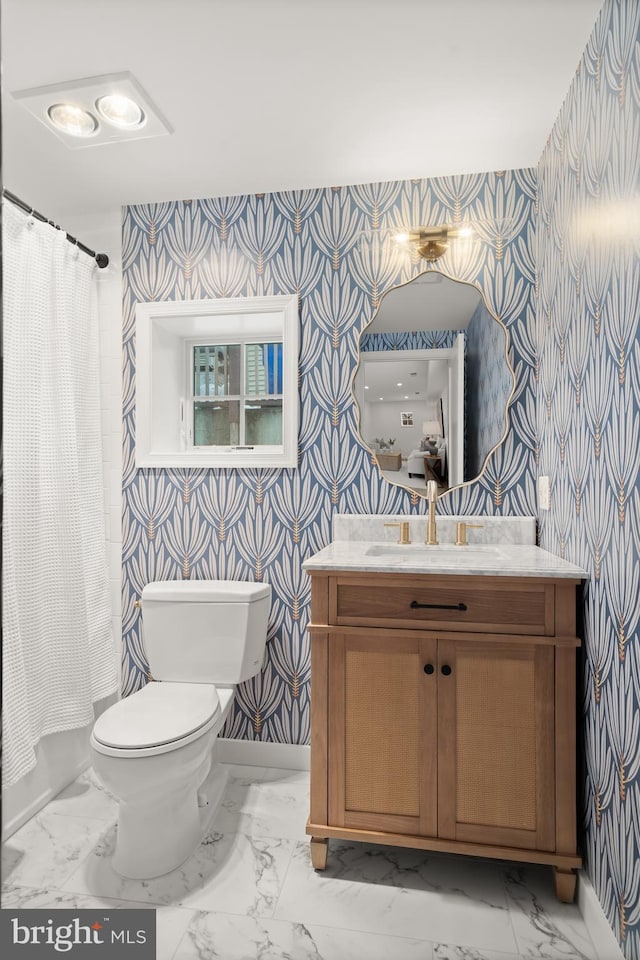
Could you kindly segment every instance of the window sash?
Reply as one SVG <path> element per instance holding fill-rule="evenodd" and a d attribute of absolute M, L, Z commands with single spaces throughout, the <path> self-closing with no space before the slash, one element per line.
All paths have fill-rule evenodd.
<path fill-rule="evenodd" d="M 252 447 L 261 450 L 283 450 L 285 427 L 285 411 L 283 391 L 283 342 L 279 340 L 257 340 L 252 339 L 229 342 L 189 342 L 188 347 L 189 367 L 187 383 L 191 384 L 188 432 L 188 447 L 192 449 L 218 451 Z M 200 416 L 200 431 L 196 427 L 197 411 L 202 412 L 209 405 L 222 405 L 231 411 L 236 403 L 239 414 L 238 442 L 220 445 L 196 443 L 196 434 L 204 432 L 204 420 Z M 253 409 L 256 401 L 274 402 L 274 410 L 280 402 L 280 442 L 275 444 L 247 443 L 247 411 Z M 240 389 L 238 393 L 226 392 L 233 374 L 233 348 L 239 348 L 236 358 Z"/>

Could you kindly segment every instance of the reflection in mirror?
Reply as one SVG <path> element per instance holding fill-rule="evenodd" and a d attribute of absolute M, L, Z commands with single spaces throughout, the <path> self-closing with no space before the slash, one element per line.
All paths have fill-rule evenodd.
<path fill-rule="evenodd" d="M 440 494 L 480 476 L 490 452 L 503 440 L 506 432 L 506 412 L 514 385 L 514 376 L 507 359 L 507 337 L 505 327 L 490 313 L 479 291 L 472 285 L 452 280 L 432 269 L 386 294 L 373 320 L 362 333 L 359 346 L 359 363 L 353 383 L 361 439 L 371 450 L 385 478 L 426 497 L 426 482 L 436 480 Z"/>

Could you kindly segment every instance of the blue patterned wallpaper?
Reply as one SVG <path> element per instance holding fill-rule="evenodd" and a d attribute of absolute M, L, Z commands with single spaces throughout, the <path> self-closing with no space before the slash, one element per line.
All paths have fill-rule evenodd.
<path fill-rule="evenodd" d="M 466 332 L 465 349 L 466 353 L 465 374 L 465 477 L 474 478 L 480 473 L 487 453 L 492 450 L 505 434 L 506 425 L 505 412 L 515 382 L 505 356 L 507 346 L 505 330 L 487 310 L 484 303 L 480 301 L 469 322 Z M 510 355 L 508 363 L 513 363 Z"/>
<path fill-rule="evenodd" d="M 589 569 L 590 579 L 585 593 L 583 670 L 584 776 L 583 788 L 584 848 L 588 871 L 606 914 L 629 960 L 640 959 L 640 180 L 640 4 L 635 0 L 607 0 L 539 164 L 538 279 L 536 343 L 538 394 L 539 472 L 551 477 L 551 512 L 540 514 L 542 546 Z"/>
<path fill-rule="evenodd" d="M 303 559 L 329 543 L 334 512 L 425 513 L 425 501 L 383 480 L 355 431 L 356 416 L 350 388 L 359 338 L 385 292 L 423 272 L 426 262 L 413 259 L 390 240 L 390 234 L 407 224 L 470 220 L 480 223 L 474 241 L 454 244 L 438 264 L 439 272 L 476 284 L 483 290 L 489 307 L 509 328 L 519 380 L 508 439 L 490 461 L 482 480 L 446 495 L 439 509 L 449 513 L 530 514 L 535 511 L 535 449 L 534 238 L 535 171 L 515 171 L 136 206 L 126 209 L 123 227 L 124 303 L 124 343 L 123 694 L 143 686 L 148 672 L 134 601 L 147 581 L 174 578 L 264 579 L 274 587 L 267 660 L 261 675 L 240 686 L 225 736 L 302 744 L 309 739 L 309 649 L 307 635 L 309 582 L 302 570 Z M 134 463 L 135 301 L 287 294 L 298 293 L 301 325 L 299 466 L 298 470 L 136 469 Z"/>
<path fill-rule="evenodd" d="M 374 334 L 363 333 L 360 338 L 360 352 L 377 351 L 444 349 L 452 347 L 459 331 L 444 330 L 446 331 L 431 331 L 382 332 Z"/>

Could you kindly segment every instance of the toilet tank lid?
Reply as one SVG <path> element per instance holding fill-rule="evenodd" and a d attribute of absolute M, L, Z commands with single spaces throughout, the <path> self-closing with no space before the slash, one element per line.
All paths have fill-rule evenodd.
<path fill-rule="evenodd" d="M 189 602 L 210 603 L 225 602 L 248 603 L 271 596 L 270 584 L 243 581 L 221 580 L 169 580 L 149 583 L 143 587 L 142 600 L 160 602 Z"/>

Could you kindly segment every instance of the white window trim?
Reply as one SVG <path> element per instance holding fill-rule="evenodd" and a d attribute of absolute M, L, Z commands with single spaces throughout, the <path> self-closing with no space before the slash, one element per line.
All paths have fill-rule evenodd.
<path fill-rule="evenodd" d="M 257 467 L 289 468 L 298 466 L 298 428 L 299 420 L 298 365 L 299 337 L 297 296 L 263 297 L 189 301 L 166 301 L 155 303 L 138 303 L 136 307 L 136 467 L 203 467 L 251 469 Z M 176 419 L 171 425 L 174 440 L 155 442 L 158 432 L 154 417 L 153 392 L 154 382 L 153 345 L 154 325 L 169 327 L 178 341 L 176 363 L 178 369 L 184 371 L 184 353 L 187 342 L 216 335 L 215 324 L 226 317 L 241 327 L 244 317 L 250 327 L 251 315 L 267 315 L 280 332 L 283 344 L 283 442 L 281 446 L 242 450 L 235 448 L 188 447 L 183 427 L 190 395 L 185 393 L 186 384 L 169 396 L 170 417 Z M 156 375 L 156 388 L 165 389 L 162 379 Z"/>

